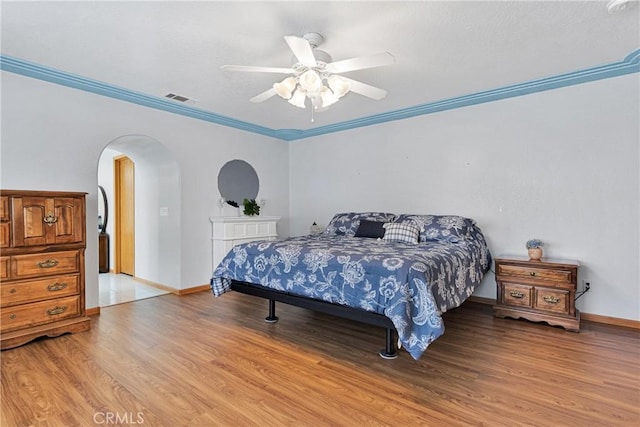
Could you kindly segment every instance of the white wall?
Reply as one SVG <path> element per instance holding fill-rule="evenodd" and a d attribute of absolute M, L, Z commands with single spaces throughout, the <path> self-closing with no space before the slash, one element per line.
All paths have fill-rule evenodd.
<path fill-rule="evenodd" d="M 98 161 L 103 148 L 118 137 L 129 135 L 145 135 L 159 142 L 172 152 L 181 172 L 181 239 L 171 243 L 181 246 L 181 289 L 207 284 L 211 275 L 211 233 L 209 217 L 218 215 L 217 173 L 223 164 L 232 159 L 243 159 L 252 164 L 260 179 L 260 196 L 268 200 L 264 214 L 282 216 L 279 229 L 283 235 L 288 235 L 288 147 L 285 142 L 108 98 L 1 71 L 2 122 L 1 131 L 0 187 L 17 189 L 87 191 L 87 230 L 97 230 L 97 175 Z M 98 306 L 98 284 L 97 233 L 89 232 L 87 236 L 86 265 L 86 300 L 89 308 Z"/>
<path fill-rule="evenodd" d="M 592 290 L 578 301 L 578 308 L 588 313 L 640 321 L 639 226 L 639 138 L 640 120 L 638 75 L 632 75 L 353 130 L 290 143 L 291 178 L 290 182 L 291 228 L 293 235 L 305 234 L 313 220 L 325 226 L 335 212 L 373 210 L 407 213 L 458 214 L 476 219 L 486 236 L 493 254 L 527 254 L 523 244 L 530 238 L 541 238 L 545 243 L 546 256 L 580 260 L 579 285 L 584 281 L 590 282 Z M 494 278 L 491 273 L 474 295 L 496 298 Z"/>
<path fill-rule="evenodd" d="M 581 260 L 579 279 L 591 282 L 592 290 L 577 302 L 580 309 L 588 313 L 640 321 L 640 258 L 639 83 L 636 74 L 470 107 L 288 143 L 51 84 L 2 71 L 2 135 L 0 183 L 1 188 L 88 191 L 87 230 L 97 230 L 97 169 L 99 156 L 106 144 L 123 135 L 145 135 L 159 142 L 172 152 L 181 172 L 181 239 L 174 244 L 181 246 L 181 289 L 208 283 L 211 272 L 210 216 L 219 215 L 216 175 L 226 160 L 245 159 L 255 168 L 261 181 L 258 198 L 268 199 L 264 214 L 282 216 L 278 229 L 283 236 L 305 234 L 313 220 L 324 225 L 336 211 L 363 210 L 426 213 L 455 213 L 475 218 L 484 231 L 494 254 L 511 253 L 524 254 L 524 242 L 532 236 L 546 241 L 546 255 Z M 97 307 L 97 233 L 88 233 L 87 263 L 87 307 Z M 479 296 L 496 297 L 492 274 L 475 293 Z"/>

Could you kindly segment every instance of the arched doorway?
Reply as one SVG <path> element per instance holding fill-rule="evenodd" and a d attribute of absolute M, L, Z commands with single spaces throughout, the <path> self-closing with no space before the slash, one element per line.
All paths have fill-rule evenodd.
<path fill-rule="evenodd" d="M 99 283 L 109 283 L 109 290 L 100 285 L 100 306 L 111 305 L 108 301 L 118 301 L 140 299 L 180 288 L 181 268 L 180 263 L 181 209 L 180 170 L 171 152 L 157 140 L 143 135 L 127 135 L 117 138 L 107 145 L 101 154 L 98 164 L 98 183 L 105 190 L 109 212 L 114 212 L 105 230 L 111 237 L 109 247 L 109 273 L 100 274 Z M 120 277 L 116 264 L 122 255 L 115 250 L 120 237 L 117 220 L 117 198 L 123 193 L 117 189 L 118 182 L 116 164 L 121 158 L 128 158 L 135 166 L 133 170 L 135 188 L 133 192 L 134 216 L 133 223 L 134 259 L 133 273 L 129 279 Z M 124 283 L 127 290 L 120 295 L 112 287 L 118 287 L 118 283 Z"/>

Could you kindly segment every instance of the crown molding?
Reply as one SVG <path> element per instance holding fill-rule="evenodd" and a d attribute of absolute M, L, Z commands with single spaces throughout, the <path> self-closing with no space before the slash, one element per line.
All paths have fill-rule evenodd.
<path fill-rule="evenodd" d="M 0 69 L 6 71 L 76 89 L 152 108 L 169 112 L 242 130 L 272 137 L 279 138 L 272 129 L 231 118 L 187 105 L 181 104 L 165 98 L 149 95 L 66 72 L 47 67 L 5 55 L 0 55 Z"/>
<path fill-rule="evenodd" d="M 146 94 L 76 75 L 5 55 L 0 55 L 0 69 L 6 71 L 124 101 L 193 118 L 286 141 L 292 141 L 337 132 L 459 108 L 585 83 L 640 72 L 640 48 L 627 55 L 622 61 L 494 89 L 397 110 L 305 130 L 295 129 L 273 129 L 238 120 L 187 105 L 179 104 L 170 100 Z"/>
<path fill-rule="evenodd" d="M 280 135 L 283 139 L 292 140 L 305 138 L 398 120 L 474 105 L 565 87 L 640 72 L 640 48 L 625 57 L 622 61 L 536 80 L 475 93 L 379 114 L 302 131 L 290 130 L 282 130 Z"/>

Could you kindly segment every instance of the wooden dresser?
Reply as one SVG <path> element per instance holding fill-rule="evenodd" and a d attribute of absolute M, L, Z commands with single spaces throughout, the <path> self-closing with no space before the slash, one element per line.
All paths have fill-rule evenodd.
<path fill-rule="evenodd" d="M 577 283 L 577 272 L 579 265 L 578 261 L 542 258 L 540 261 L 530 260 L 526 257 L 510 256 L 502 256 L 495 259 L 495 271 L 497 287 L 497 302 L 493 309 L 495 317 L 505 317 L 522 318 L 537 322 L 546 322 L 551 325 L 561 326 L 568 330 L 578 332 L 580 327 L 580 315 L 575 306 Z"/>
<path fill-rule="evenodd" d="M 90 320 L 85 313 L 85 249 L 86 245 L 85 200 L 86 193 L 0 190 L 0 329 L 2 350 L 19 346 L 41 336 L 53 336 L 89 330 Z"/>

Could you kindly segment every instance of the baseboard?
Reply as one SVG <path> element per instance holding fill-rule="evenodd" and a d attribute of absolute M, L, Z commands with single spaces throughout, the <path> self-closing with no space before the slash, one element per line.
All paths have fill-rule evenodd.
<path fill-rule="evenodd" d="M 582 321 L 588 321 L 592 322 L 635 329 L 640 329 L 640 321 L 633 320 L 587 313 L 580 311 L 580 317 Z M 497 301 L 494 299 L 475 296 L 470 296 L 468 301 L 489 305 L 494 305 Z"/>
<path fill-rule="evenodd" d="M 210 290 L 211 288 L 209 284 L 196 286 L 194 287 L 183 289 L 177 289 L 160 284 L 144 279 L 138 277 L 134 277 L 134 280 L 138 281 L 147 285 L 153 287 L 169 292 L 176 295 L 181 296 Z"/>
<path fill-rule="evenodd" d="M 164 285 L 148 280 L 133 276 L 135 277 L 132 278 L 136 281 L 155 288 L 168 292 L 178 295 L 179 294 L 179 290 L 172 287 L 171 287 Z"/>
<path fill-rule="evenodd" d="M 581 311 L 580 316 L 582 321 L 587 321 L 612 325 L 630 328 L 635 329 L 640 329 L 640 321 L 637 321 L 628 319 L 618 318 L 593 314 L 585 313 Z"/>
<path fill-rule="evenodd" d="M 99 315 L 100 313 L 100 307 L 94 307 L 90 308 L 87 308 L 85 311 L 86 316 L 90 316 Z"/>
<path fill-rule="evenodd" d="M 471 296 L 466 300 L 473 302 L 489 305 L 495 305 L 496 301 L 495 299 L 488 298 L 475 296 Z"/>
<path fill-rule="evenodd" d="M 211 290 L 211 286 L 207 284 L 206 285 L 202 285 L 184 289 L 181 289 L 177 291 L 177 295 L 182 296 L 186 295 L 205 291 L 209 291 Z"/>

